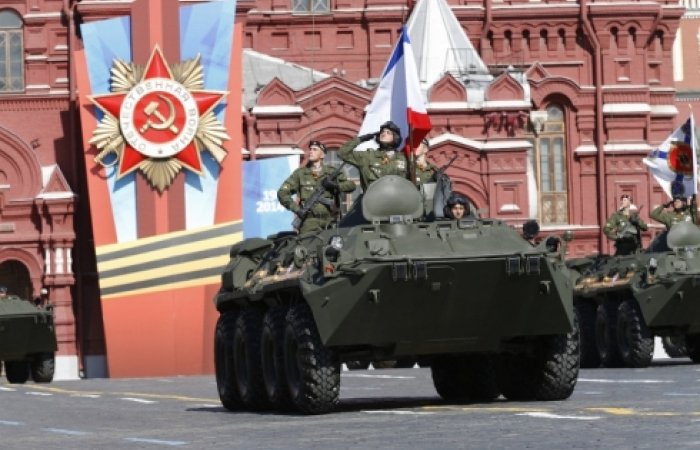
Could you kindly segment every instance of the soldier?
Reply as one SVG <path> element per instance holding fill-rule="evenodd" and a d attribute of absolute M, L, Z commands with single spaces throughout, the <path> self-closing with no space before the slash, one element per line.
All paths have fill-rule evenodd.
<path fill-rule="evenodd" d="M 446 203 L 445 211 L 445 215 L 455 220 L 459 220 L 465 217 L 469 212 L 469 203 L 467 199 L 462 195 L 458 193 L 451 194 Z"/>
<path fill-rule="evenodd" d="M 692 221 L 691 211 L 688 210 L 686 199 L 680 196 L 674 196 L 673 200 L 657 207 L 651 212 L 651 218 L 665 225 L 667 230 L 668 231 L 674 225 L 682 221 Z M 672 205 L 675 211 L 662 211 Z"/>
<path fill-rule="evenodd" d="M 426 155 L 429 149 L 429 142 L 427 138 L 424 138 L 416 151 L 416 185 L 420 186 L 425 183 L 430 182 L 437 169 L 437 167 L 429 163 L 426 158 Z"/>
<path fill-rule="evenodd" d="M 7 292 L 8 290 L 6 286 L 4 286 L 0 285 L 0 298 L 5 297 L 7 296 Z"/>
<path fill-rule="evenodd" d="M 326 150 L 325 145 L 318 141 L 310 141 L 308 164 L 303 167 L 297 169 L 292 174 L 282 185 L 277 194 L 280 203 L 287 209 L 297 214 L 302 207 L 292 199 L 294 193 L 298 196 L 301 204 L 310 198 L 318 186 L 322 184 L 326 191 L 323 196 L 329 200 L 331 205 L 336 192 L 351 192 L 355 190 L 356 186 L 354 182 L 347 179 L 344 174 L 339 174 L 335 181 L 328 180 L 328 176 L 336 170 L 331 167 L 323 165 L 323 160 Z M 320 231 L 326 228 L 335 218 L 331 207 L 321 202 L 317 202 L 312 208 L 312 214 L 302 218 L 302 224 L 299 229 L 300 234 Z"/>
<path fill-rule="evenodd" d="M 615 241 L 616 255 L 627 255 L 636 252 L 641 246 L 641 231 L 646 231 L 648 228 L 647 224 L 638 216 L 638 208 L 633 204 L 630 195 L 624 194 L 620 197 L 621 203 L 621 207 L 614 213 L 609 218 L 604 228 L 605 235 L 610 239 Z"/>
<path fill-rule="evenodd" d="M 408 164 L 407 158 L 400 149 L 403 143 L 399 127 L 390 120 L 381 125 L 378 133 L 366 134 L 352 139 L 342 146 L 337 153 L 339 158 L 359 168 L 362 190 L 366 191 L 370 184 L 381 177 L 388 175 L 396 175 L 407 178 Z M 379 145 L 379 149 L 369 149 L 365 151 L 353 151 L 358 144 L 374 139 Z"/>

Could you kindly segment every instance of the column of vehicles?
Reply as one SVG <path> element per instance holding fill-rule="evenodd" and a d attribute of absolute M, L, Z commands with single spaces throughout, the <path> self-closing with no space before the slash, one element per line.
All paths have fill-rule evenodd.
<path fill-rule="evenodd" d="M 509 400 L 564 400 L 572 394 L 579 371 L 579 335 L 573 305 L 571 272 L 565 261 L 565 238 L 552 235 L 535 245 L 506 223 L 470 212 L 463 219 L 451 219 L 443 207 L 451 188 L 446 177 L 419 190 L 407 179 L 390 175 L 373 182 L 337 226 L 317 233 L 282 232 L 267 238 L 249 238 L 233 246 L 214 302 L 219 313 L 214 342 L 216 381 L 222 405 L 231 410 L 270 410 L 320 414 L 332 411 L 338 403 L 341 365 L 350 362 L 366 364 L 389 360 L 427 361 L 437 393 L 446 400 L 490 401 L 502 396 Z"/>
<path fill-rule="evenodd" d="M 54 313 L 51 305 L 42 306 L 39 301 L 31 302 L 14 295 L 2 295 L 0 299 L 0 366 L 4 371 L 7 382 L 21 384 L 26 382 L 31 378 L 36 383 L 48 383 L 53 380 L 55 364 L 55 353 L 57 349 L 57 342 L 54 321 Z"/>
<path fill-rule="evenodd" d="M 581 368 L 605 367 L 646 367 L 651 364 L 656 336 L 661 337 L 666 352 L 673 357 L 687 356 L 695 363 L 700 362 L 700 230 L 693 222 L 680 222 L 667 231 L 658 233 L 647 248 L 640 252 L 622 256 L 603 255 L 569 260 L 567 264 L 575 275 L 574 300 L 580 327 L 581 347 Z"/>

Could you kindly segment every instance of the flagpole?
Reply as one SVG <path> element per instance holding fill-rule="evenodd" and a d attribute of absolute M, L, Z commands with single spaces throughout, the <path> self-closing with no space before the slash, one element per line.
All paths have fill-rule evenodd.
<path fill-rule="evenodd" d="M 414 148 L 413 135 L 413 126 L 409 124 L 409 143 L 410 167 L 409 178 L 412 183 L 416 186 L 416 166 L 417 162 Z"/>
<path fill-rule="evenodd" d="M 698 224 L 697 190 L 698 185 L 697 174 L 698 169 L 697 162 L 697 155 L 695 130 L 695 126 L 692 108 L 692 104 L 687 104 L 690 110 L 691 138 L 691 146 L 693 153 L 693 160 L 695 164 L 693 168 L 694 174 L 694 188 L 692 197 L 691 202 L 691 210 L 692 212 L 691 217 L 694 224 Z"/>

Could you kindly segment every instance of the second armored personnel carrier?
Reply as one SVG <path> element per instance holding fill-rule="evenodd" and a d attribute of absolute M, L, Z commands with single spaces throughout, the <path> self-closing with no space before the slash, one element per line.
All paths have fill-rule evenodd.
<path fill-rule="evenodd" d="M 222 274 L 222 286 L 214 301 L 220 314 L 215 339 L 216 380 L 221 401 L 228 410 L 293 409 L 312 415 L 331 411 L 338 402 L 341 364 L 348 361 L 378 361 L 408 358 L 429 358 L 435 390 L 444 398 L 490 401 L 501 395 L 510 400 L 561 400 L 570 397 L 577 380 L 579 367 L 578 334 L 573 310 L 572 288 L 559 239 L 554 247 L 530 245 L 515 229 L 501 221 L 470 216 L 460 220 L 442 219 L 424 221 L 424 198 L 408 180 L 389 175 L 373 183 L 338 227 L 313 234 L 282 233 L 267 239 L 250 238 L 232 247 L 230 262 Z"/>
<path fill-rule="evenodd" d="M 25 383 L 31 377 L 36 383 L 47 383 L 53 381 L 55 362 L 55 352 L 57 348 L 57 342 L 54 323 L 54 315 L 51 306 L 42 307 L 13 295 L 0 297 L 0 360 L 4 365 L 5 375 L 9 383 Z"/>
<path fill-rule="evenodd" d="M 689 356 L 695 363 L 700 362 L 700 266 L 700 230 L 692 222 L 680 222 L 669 231 L 658 234 L 645 252 L 622 256 L 605 255 L 570 260 L 567 265 L 578 274 L 573 294 L 580 327 L 581 339 L 581 367 L 646 367 L 651 364 L 654 348 L 654 335 L 666 339 L 665 347 L 671 350 L 673 342 L 677 343 L 671 356 Z"/>

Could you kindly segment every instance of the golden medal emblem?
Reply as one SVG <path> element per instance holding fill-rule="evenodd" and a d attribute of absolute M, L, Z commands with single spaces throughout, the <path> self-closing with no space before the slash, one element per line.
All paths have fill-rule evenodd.
<path fill-rule="evenodd" d="M 184 167 L 203 177 L 201 152 L 206 149 L 210 152 L 219 165 L 228 154 L 222 147 L 224 141 L 230 139 L 214 111 L 229 92 L 204 90 L 204 73 L 199 54 L 196 58 L 168 66 L 159 46 L 155 45 L 146 67 L 115 59 L 111 72 L 111 93 L 87 98 L 105 114 L 88 142 L 100 151 L 93 160 L 104 167 L 117 166 L 116 175 L 118 179 L 136 170 L 140 170 L 152 186 L 162 193 Z"/>

